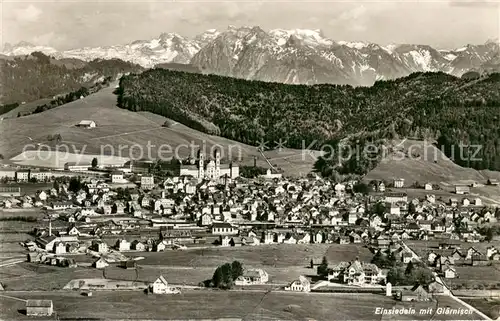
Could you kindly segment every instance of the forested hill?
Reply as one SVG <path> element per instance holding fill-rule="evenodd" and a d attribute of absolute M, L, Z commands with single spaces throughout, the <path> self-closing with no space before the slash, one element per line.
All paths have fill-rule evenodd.
<path fill-rule="evenodd" d="M 257 146 L 260 141 L 268 141 L 267 146 L 273 148 L 276 140 L 286 141 L 285 145 L 294 148 L 313 145 L 317 150 L 325 143 L 336 145 L 340 142 L 363 146 L 368 140 L 382 143 L 385 139 L 399 137 L 411 137 L 415 139 L 432 138 L 449 148 L 448 153 L 452 153 L 450 146 L 463 143 L 482 144 L 482 161 L 464 161 L 456 159 L 457 163 L 480 169 L 486 168 L 500 170 L 500 74 L 494 74 L 478 79 L 462 79 L 442 73 L 416 73 L 404 78 L 388 81 L 378 81 L 371 87 L 357 87 L 334 85 L 290 85 L 237 79 L 212 75 L 202 75 L 158 69 L 153 69 L 138 75 L 134 74 L 122 77 L 117 91 L 119 107 L 135 111 L 148 111 L 166 116 L 194 128 Z M 348 162 L 335 170 L 342 172 L 364 173 L 374 167 L 374 162 Z M 335 166 L 330 162 L 321 159 L 317 169 L 328 175 Z"/>
<path fill-rule="evenodd" d="M 12 57 L 0 56 L 0 68 L 1 72 L 0 87 L 0 106 L 33 101 L 42 98 L 51 98 L 55 95 L 64 94 L 77 90 L 84 86 L 91 86 L 107 77 L 115 78 L 123 73 L 143 71 L 143 67 L 117 59 L 105 60 L 98 59 L 88 62 L 77 59 L 56 59 L 39 52 L 34 52 L 30 55 Z M 0 108 L 0 111 L 7 112 L 8 108 Z"/>

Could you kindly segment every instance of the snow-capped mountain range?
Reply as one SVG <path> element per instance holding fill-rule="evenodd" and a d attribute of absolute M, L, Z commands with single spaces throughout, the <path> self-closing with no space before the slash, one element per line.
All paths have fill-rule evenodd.
<path fill-rule="evenodd" d="M 459 76 L 468 71 L 481 69 L 484 65 L 498 67 L 500 48 L 498 40 L 490 41 L 484 44 L 467 46 L 453 50 L 439 50 L 426 45 L 403 44 L 383 46 L 374 43 L 335 41 L 324 36 L 320 30 L 296 29 L 292 30 L 276 29 L 267 32 L 259 27 L 239 27 L 229 26 L 226 30 L 220 31 L 212 29 L 190 39 L 174 33 L 164 33 L 152 40 L 138 40 L 128 44 L 60 51 L 50 47 L 38 46 L 23 42 L 14 46 L 6 45 L 2 54 L 7 56 L 24 55 L 37 51 L 59 58 L 75 58 L 87 61 L 95 59 L 110 59 L 115 58 L 135 63 L 147 68 L 166 63 L 191 64 L 203 72 L 249 79 L 290 83 L 331 83 L 361 85 L 370 85 L 378 79 L 392 79 L 420 71 L 441 71 Z"/>

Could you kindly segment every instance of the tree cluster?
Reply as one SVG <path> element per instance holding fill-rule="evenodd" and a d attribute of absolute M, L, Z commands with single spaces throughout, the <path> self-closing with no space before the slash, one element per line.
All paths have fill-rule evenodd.
<path fill-rule="evenodd" d="M 221 266 L 217 267 L 214 273 L 211 281 L 211 285 L 216 288 L 223 289 L 231 289 L 234 284 L 234 281 L 239 277 L 243 275 L 243 265 L 238 261 L 234 261 L 231 263 L 227 263 Z"/>

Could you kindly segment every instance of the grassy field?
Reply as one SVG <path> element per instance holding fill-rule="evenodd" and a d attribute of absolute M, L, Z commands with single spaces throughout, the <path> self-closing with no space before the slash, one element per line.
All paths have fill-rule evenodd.
<path fill-rule="evenodd" d="M 445 156 L 443 152 L 437 147 L 428 142 L 409 140 L 405 140 L 398 143 L 403 153 L 389 154 L 385 157 L 379 165 L 366 176 L 365 180 L 380 179 L 386 179 L 405 178 L 405 184 L 411 185 L 416 181 L 423 183 L 426 182 L 439 183 L 443 181 L 473 180 L 486 182 L 485 176 L 476 170 L 458 166 Z M 403 156 L 405 151 L 410 151 L 414 152 L 414 157 Z"/>
<path fill-rule="evenodd" d="M 168 296 L 152 295 L 146 295 L 138 291 L 112 292 L 93 292 L 93 297 L 82 297 L 79 292 L 37 293 L 17 293 L 9 294 L 21 299 L 38 298 L 53 300 L 54 308 L 60 318 L 101 319 L 155 319 L 172 320 L 233 318 L 244 320 L 369 320 L 380 319 L 381 315 L 375 315 L 375 309 L 379 307 L 388 309 L 394 306 L 414 307 L 417 311 L 422 307 L 426 307 L 430 304 L 397 303 L 393 299 L 378 295 L 364 294 L 353 296 L 341 296 L 318 294 L 308 294 L 267 292 L 186 291 L 180 294 Z M 0 303 L 0 309 L 6 319 L 29 319 L 23 314 L 24 302 L 10 299 L 2 299 Z M 428 320 L 429 316 L 417 314 L 398 316 L 398 320 Z M 457 307 L 455 302 L 444 298 L 438 302 L 437 306 L 446 306 Z M 433 320 L 455 320 L 456 316 L 444 315 L 434 316 Z M 480 319 L 476 315 L 461 319 Z M 436 302 L 431 305 L 436 306 Z"/>
<path fill-rule="evenodd" d="M 188 147 L 191 143 L 200 146 L 205 145 L 208 153 L 214 145 L 223 147 L 222 157 L 227 159 L 230 153 L 233 159 L 237 159 L 242 164 L 252 165 L 255 155 L 258 166 L 269 167 L 255 147 L 243 144 L 220 137 L 207 135 L 175 122 L 168 128 L 162 126 L 166 118 L 157 115 L 146 113 L 136 113 L 116 107 L 116 96 L 111 92 L 115 89 L 111 86 L 85 98 L 38 114 L 18 118 L 4 119 L 0 128 L 0 136 L 5 139 L 0 140 L 0 153 L 9 159 L 19 155 L 26 144 L 48 144 L 47 135 L 61 134 L 63 140 L 62 144 L 68 145 L 70 152 L 81 154 L 102 154 L 103 146 L 113 146 L 114 151 L 113 155 L 127 157 L 133 156 L 139 158 L 141 154 L 138 147 L 131 147 L 135 144 L 145 147 L 149 142 L 151 146 L 151 157 L 158 157 L 159 146 L 168 145 L 173 152 L 178 147 L 179 157 L 187 157 L 190 153 Z M 287 175 L 304 175 L 310 171 L 316 158 L 305 154 L 298 150 L 284 149 L 280 151 L 266 151 L 266 156 L 272 159 L 272 163 L 283 169 Z M 90 119 L 97 122 L 97 127 L 93 129 L 85 129 L 74 126 L 83 119 Z M 165 147 L 161 151 L 161 157 L 168 157 L 173 154 L 167 152 L 169 148 Z M 147 158 L 148 150 L 144 147 L 142 156 Z M 42 164 L 42 160 L 34 160 L 32 164 Z M 104 152 L 109 152 L 111 148 L 105 148 Z M 119 152 L 119 146 L 126 146 Z"/>
<path fill-rule="evenodd" d="M 455 184 L 469 184 L 476 182 L 485 184 L 488 178 L 500 178 L 500 172 L 485 170 L 478 171 L 471 168 L 466 168 L 456 165 L 453 161 L 446 157 L 442 151 L 428 142 L 409 140 L 404 140 L 401 144 L 402 150 L 408 151 L 409 150 L 416 152 L 417 157 L 402 157 L 401 154 L 390 154 L 385 158 L 371 171 L 365 176 L 364 180 L 368 182 L 372 180 L 391 180 L 397 178 L 405 178 L 405 186 L 410 186 L 416 182 L 423 184 L 428 182 L 439 185 L 444 189 L 441 191 L 430 191 L 410 189 L 406 190 L 410 197 L 421 197 L 433 192 L 436 196 L 450 197 L 450 193 L 453 189 Z M 478 188 L 472 188 L 471 192 L 482 196 L 483 202 L 495 205 L 500 205 L 500 189 L 492 187 L 486 186 Z"/>
<path fill-rule="evenodd" d="M 315 244 L 293 245 L 281 244 L 279 245 L 263 245 L 254 247 L 220 248 L 201 249 L 182 251 L 174 251 L 142 253 L 139 255 L 146 258 L 140 262 L 144 265 L 188 266 L 195 267 L 206 266 L 215 267 L 228 261 L 237 260 L 248 266 L 294 267 L 308 267 L 312 258 L 314 262 L 319 263 L 323 256 L 326 256 L 330 264 L 337 263 L 341 261 L 350 261 L 356 259 L 356 257 L 363 261 L 370 261 L 373 255 L 368 249 L 360 245 L 350 244 L 345 245 L 335 244 Z"/>
<path fill-rule="evenodd" d="M 121 157 L 106 155 L 83 154 L 61 151 L 50 151 L 44 150 L 38 151 L 32 150 L 28 150 L 10 159 L 13 162 L 17 164 L 62 169 L 64 168 L 64 164 L 68 162 L 85 163 L 91 164 L 93 158 L 97 158 L 100 165 L 109 165 L 124 164 L 130 159 Z M 53 185 L 49 184 L 49 189 Z"/>
<path fill-rule="evenodd" d="M 2 281 L 12 290 L 21 290 L 34 289 L 43 290 L 62 289 L 71 279 L 84 278 L 99 278 L 104 277 L 112 279 L 150 281 L 155 280 L 159 275 L 163 275 L 172 283 L 176 284 L 197 285 L 201 282 L 212 277 L 216 267 L 227 262 L 238 260 L 247 268 L 263 268 L 268 272 L 271 284 L 285 285 L 302 275 L 314 276 L 317 270 L 309 268 L 311 258 L 318 263 L 325 254 L 330 265 L 342 261 L 354 260 L 357 256 L 363 261 L 370 261 L 372 255 L 367 249 L 354 244 L 346 245 L 333 244 L 285 245 L 279 245 L 233 248 L 217 248 L 181 251 L 151 252 L 136 254 L 146 259 L 138 261 L 138 271 L 118 268 L 116 263 L 110 265 L 105 272 L 91 268 L 84 268 L 68 269 L 28 263 L 20 263 L 15 271 L 10 267 L 0 268 L 0 273 L 13 274 L 23 277 L 8 277 Z M 85 262 L 89 263 L 95 260 L 86 255 L 82 261 L 82 256 L 71 256 L 79 262 Z M 18 253 L 26 253 L 22 249 Z"/>
<path fill-rule="evenodd" d="M 486 299 L 461 299 L 465 302 L 473 306 L 494 320 L 498 318 L 500 315 L 500 299 L 488 299 L 484 298 Z"/>
<path fill-rule="evenodd" d="M 25 262 L 14 266 L 2 267 L 0 270 L 0 275 L 5 275 L 5 278 L 2 279 L 2 283 L 6 286 L 7 289 L 15 291 L 26 290 L 37 290 L 42 291 L 59 290 L 63 288 L 67 283 L 73 279 L 84 278 L 99 278 L 103 277 L 103 272 L 99 270 L 90 268 L 63 268 L 46 265 L 34 264 Z"/>

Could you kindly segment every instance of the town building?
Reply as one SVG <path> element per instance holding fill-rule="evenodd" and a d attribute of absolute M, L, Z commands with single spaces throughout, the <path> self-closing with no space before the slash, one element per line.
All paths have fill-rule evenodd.
<path fill-rule="evenodd" d="M 64 164 L 64 169 L 70 171 L 86 171 L 90 168 L 92 167 L 91 163 L 84 163 L 72 162 L 68 162 Z"/>
<path fill-rule="evenodd" d="M 121 171 L 113 171 L 111 174 L 111 182 L 114 183 L 123 183 L 125 182 L 124 177 L 124 173 Z"/>
<path fill-rule="evenodd" d="M 142 176 L 141 179 L 141 188 L 145 190 L 152 190 L 155 186 L 154 181 L 154 177 L 152 176 Z"/>
<path fill-rule="evenodd" d="M 394 180 L 394 187 L 397 188 L 403 188 L 404 186 L 405 180 L 403 178 L 399 178 Z"/>
<path fill-rule="evenodd" d="M 396 203 L 401 202 L 405 203 L 408 201 L 407 194 L 405 193 L 387 193 L 383 196 L 385 196 L 385 202 L 388 203 Z"/>
<path fill-rule="evenodd" d="M 5 186 L 1 186 L 0 189 L 0 196 L 5 197 L 17 197 L 21 196 L 21 191 L 20 187 L 13 187 Z"/>
<path fill-rule="evenodd" d="M 229 223 L 225 222 L 216 222 L 212 224 L 212 234 L 215 235 L 236 235 L 238 234 L 238 230 L 236 227 Z"/>
<path fill-rule="evenodd" d="M 232 162 L 228 164 L 221 164 L 221 155 L 219 150 L 214 151 L 214 158 L 210 160 L 206 160 L 203 152 L 199 151 L 197 160 L 193 159 L 189 159 L 184 163 L 180 163 L 180 176 L 191 176 L 200 180 L 204 179 L 213 180 L 218 180 L 224 178 L 234 179 L 239 176 L 239 166 Z"/>
<path fill-rule="evenodd" d="M 350 285 L 377 284 L 386 279 L 385 277 L 380 269 L 374 264 L 362 262 L 356 260 L 352 262 L 341 262 L 332 268 L 329 273 L 328 278 L 329 281 L 337 281 L 342 283 L 346 283 Z"/>
<path fill-rule="evenodd" d="M 30 177 L 30 171 L 28 170 L 18 170 L 20 171 L 16 171 L 16 181 L 21 182 L 25 182 L 29 181 Z"/>

